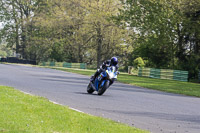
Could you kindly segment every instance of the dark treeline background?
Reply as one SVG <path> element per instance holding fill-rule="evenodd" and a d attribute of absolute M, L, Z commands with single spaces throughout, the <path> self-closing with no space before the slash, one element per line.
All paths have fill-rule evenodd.
<path fill-rule="evenodd" d="M 120 60 L 120 66 L 125 66 L 126 70 L 128 65 L 134 65 L 134 60 L 141 60 L 147 68 L 148 67 L 187 70 L 190 73 L 189 78 L 197 78 L 200 67 L 200 0 L 112 0 L 0 0 L 0 21 L 2 24 L 0 34 L 1 47 L 5 49 L 5 45 L 15 51 L 15 53 L 20 54 L 25 59 L 40 61 L 77 62 L 81 62 L 88 63 L 88 65 L 99 66 L 101 62 L 113 56 L 118 56 Z"/>

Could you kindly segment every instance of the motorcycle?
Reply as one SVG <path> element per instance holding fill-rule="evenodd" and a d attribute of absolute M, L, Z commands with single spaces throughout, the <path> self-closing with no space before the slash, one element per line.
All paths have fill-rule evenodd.
<path fill-rule="evenodd" d="M 102 95 L 109 87 L 113 82 L 117 80 L 117 76 L 119 73 L 116 69 L 116 67 L 112 66 L 111 67 L 107 67 L 107 70 L 100 73 L 99 76 L 96 77 L 93 82 L 90 81 L 89 85 L 88 83 L 87 91 L 90 95 L 91 94 L 95 91 L 97 91 L 98 96 L 99 95 Z"/>

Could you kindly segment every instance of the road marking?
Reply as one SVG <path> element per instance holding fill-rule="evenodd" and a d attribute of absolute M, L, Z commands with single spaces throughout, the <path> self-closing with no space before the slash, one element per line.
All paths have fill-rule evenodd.
<path fill-rule="evenodd" d="M 69 109 L 82 113 L 84 113 L 84 112 L 74 108 L 69 107 Z M 55 102 L 51 100 L 48 100 L 54 104 L 61 105 L 62 106 L 66 106 L 59 103 Z M 36 96 L 34 95 L 33 94 L 22 91 L 20 92 L 24 92 L 22 93 L 33 96 Z M 86 112 L 85 114 L 87 114 Z"/>
<path fill-rule="evenodd" d="M 33 94 L 25 92 L 20 90 L 22 92 L 25 94 L 29 95 L 34 96 Z"/>
<path fill-rule="evenodd" d="M 84 112 L 74 108 L 69 107 L 69 109 L 82 113 L 84 113 Z M 51 102 L 58 105 L 65 106 L 63 105 L 53 101 L 49 100 Z"/>
<path fill-rule="evenodd" d="M 85 113 L 84 112 L 74 108 L 69 107 L 70 109 L 81 113 Z"/>

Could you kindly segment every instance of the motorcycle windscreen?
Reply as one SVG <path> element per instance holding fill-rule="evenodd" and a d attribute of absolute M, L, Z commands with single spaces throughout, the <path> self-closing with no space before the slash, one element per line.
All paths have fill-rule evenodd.
<path fill-rule="evenodd" d="M 116 67 L 112 66 L 113 67 L 109 67 L 107 70 L 107 74 L 108 73 L 110 79 L 117 78 L 116 69 Z"/>

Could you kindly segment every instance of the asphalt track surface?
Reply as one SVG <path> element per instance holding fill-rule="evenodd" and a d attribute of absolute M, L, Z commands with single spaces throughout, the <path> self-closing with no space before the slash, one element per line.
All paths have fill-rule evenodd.
<path fill-rule="evenodd" d="M 133 86 L 115 82 L 104 94 L 105 95 L 99 96 L 95 93 L 91 95 L 86 93 L 86 88 L 89 81 L 89 77 L 81 75 L 49 69 L 43 68 L 32 67 L 15 65 L 10 65 L 0 64 L 0 85 L 4 85 L 13 87 L 24 92 L 39 96 L 45 97 L 52 101 L 56 102 L 60 104 L 68 106 L 92 115 L 108 118 L 116 121 L 128 124 L 128 125 L 147 130 L 154 133 L 200 133 L 200 98 L 191 97 L 167 93 L 143 88 Z"/>

